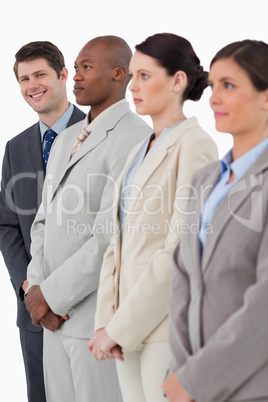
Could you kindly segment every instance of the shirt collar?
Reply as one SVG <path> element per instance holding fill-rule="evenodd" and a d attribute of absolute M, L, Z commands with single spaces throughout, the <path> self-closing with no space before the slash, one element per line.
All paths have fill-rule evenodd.
<path fill-rule="evenodd" d="M 66 128 L 70 119 L 74 109 L 74 105 L 70 103 L 68 108 L 64 114 L 55 122 L 52 127 L 49 127 L 44 124 L 41 120 L 39 120 L 39 124 L 41 136 L 41 141 L 43 142 L 44 133 L 50 128 L 58 134 Z"/>
<path fill-rule="evenodd" d="M 127 102 L 125 98 L 121 100 L 117 102 L 116 102 L 107 108 L 98 115 L 93 121 L 89 121 L 90 115 L 90 110 L 84 122 L 84 127 L 88 127 L 89 130 L 93 131 L 98 124 L 102 121 L 109 112 L 120 104 L 124 103 L 128 103 Z"/>
<path fill-rule="evenodd" d="M 268 138 L 266 138 L 253 148 L 239 158 L 233 161 L 232 154 L 232 149 L 222 158 L 221 163 L 221 173 L 227 170 L 231 170 L 234 172 L 235 180 L 239 180 L 253 163 L 255 162 L 258 157 L 264 150 L 268 145 Z"/>

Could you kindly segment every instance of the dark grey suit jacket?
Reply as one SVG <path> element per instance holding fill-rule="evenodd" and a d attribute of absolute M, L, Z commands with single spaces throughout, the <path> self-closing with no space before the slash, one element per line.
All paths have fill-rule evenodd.
<path fill-rule="evenodd" d="M 208 195 L 218 180 L 220 172 L 220 166 L 218 162 L 204 168 L 195 175 L 192 184 L 193 191 L 189 200 L 185 230 L 175 254 L 172 282 L 172 294 L 170 304 L 170 341 L 173 357 L 170 372 L 177 371 L 179 381 L 197 402 L 268 401 L 268 215 L 267 211 L 268 199 L 268 148 L 266 148 L 244 175 L 232 188 L 219 205 L 214 214 L 201 259 L 198 233 L 201 220 L 202 207 Z"/>
<path fill-rule="evenodd" d="M 18 309 L 17 320 L 17 324 L 21 329 L 33 331 L 41 331 L 42 329 L 32 325 L 30 316 L 25 307 L 24 296 L 21 286 L 26 277 L 27 267 L 31 259 L 30 250 L 30 229 L 41 201 L 42 190 L 44 179 L 44 169 L 40 136 L 39 123 L 36 123 L 9 141 L 6 145 L 2 168 L 2 177 L 0 199 L 0 249 L 3 255 L 14 288 L 17 296 Z M 85 118 L 86 115 L 75 106 L 73 113 L 68 123 L 68 127 Z"/>

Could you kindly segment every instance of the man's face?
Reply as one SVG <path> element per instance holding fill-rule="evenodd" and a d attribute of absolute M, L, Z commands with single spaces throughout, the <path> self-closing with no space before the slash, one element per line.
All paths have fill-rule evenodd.
<path fill-rule="evenodd" d="M 75 83 L 74 88 L 74 92 L 77 104 L 94 107 L 99 113 L 111 105 L 111 99 L 114 87 L 114 69 L 109 58 L 109 51 L 104 44 L 91 41 L 85 45 L 78 55 L 74 67 L 76 72 L 74 78 Z"/>
<path fill-rule="evenodd" d="M 68 73 L 65 68 L 62 70 L 60 78 L 58 78 L 55 70 L 51 68 L 47 61 L 41 58 L 30 61 L 20 62 L 18 65 L 18 79 L 23 97 L 30 106 L 40 115 L 55 112 L 60 108 L 66 96 L 66 82 Z"/>

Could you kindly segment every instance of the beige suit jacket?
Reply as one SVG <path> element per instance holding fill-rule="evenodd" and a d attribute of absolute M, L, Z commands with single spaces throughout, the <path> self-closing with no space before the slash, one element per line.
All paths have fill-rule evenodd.
<path fill-rule="evenodd" d="M 212 219 L 202 258 L 200 254 L 200 245 L 198 235 L 203 204 L 212 188 L 218 180 L 220 171 L 219 163 L 209 165 L 195 175 L 192 185 L 195 190 L 187 211 L 195 213 L 188 215 L 187 223 L 190 228 L 194 224 L 198 229 L 182 236 L 180 244 L 174 254 L 175 260 L 172 278 L 172 295 L 170 305 L 170 341 L 173 357 L 170 372 L 177 371 L 179 380 L 197 402 L 250 401 L 268 401 L 268 226 L 267 215 L 268 193 L 268 150 L 267 148 L 220 203 Z"/>
<path fill-rule="evenodd" d="M 217 149 L 213 140 L 199 126 L 196 117 L 186 120 L 174 129 L 154 152 L 148 157 L 135 176 L 129 197 L 122 244 L 120 240 L 120 225 L 118 217 L 119 192 L 115 201 L 114 220 L 117 236 L 114 236 L 105 255 L 102 267 L 97 306 L 95 329 L 105 327 L 111 338 L 126 349 L 135 349 L 141 342 L 168 340 L 168 303 L 170 292 L 170 277 L 172 258 L 172 254 L 180 238 L 186 211 L 186 199 L 189 191 L 189 187 L 193 173 L 208 163 L 217 159 Z M 123 175 L 140 146 L 133 149 L 129 157 L 119 183 L 119 189 Z"/>
<path fill-rule="evenodd" d="M 107 113 L 98 124 L 93 119 L 94 127 L 92 132 L 70 161 L 71 148 L 84 124 L 83 121 L 62 132 L 56 142 L 49 160 L 41 205 L 32 227 L 32 244 L 31 248 L 32 260 L 28 267 L 27 275 L 30 287 L 36 284 L 40 286 L 46 300 L 51 308 L 56 314 L 63 315 L 68 314 L 70 318 L 61 326 L 60 331 L 67 336 L 82 338 L 88 338 L 92 336 L 94 327 L 94 318 L 96 307 L 96 296 L 99 280 L 99 276 L 103 255 L 109 244 L 112 233 L 112 225 L 113 195 L 117 179 L 133 146 L 146 137 L 152 130 L 144 121 L 130 110 L 127 102 L 120 102 Z"/>

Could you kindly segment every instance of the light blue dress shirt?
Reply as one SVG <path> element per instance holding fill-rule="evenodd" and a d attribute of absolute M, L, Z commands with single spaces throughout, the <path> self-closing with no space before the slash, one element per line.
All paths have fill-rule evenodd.
<path fill-rule="evenodd" d="M 70 103 L 68 108 L 64 114 L 58 119 L 52 127 L 47 127 L 41 120 L 39 120 L 39 124 L 41 136 L 41 141 L 43 151 L 45 146 L 44 134 L 49 128 L 53 129 L 52 130 L 58 134 L 66 128 L 70 119 L 74 109 L 74 105 Z"/>
<path fill-rule="evenodd" d="M 232 149 L 227 153 L 220 162 L 221 164 L 221 171 L 219 179 L 217 183 L 209 195 L 203 207 L 202 214 L 201 224 L 199 233 L 199 237 L 202 248 L 204 247 L 206 240 L 206 233 L 208 232 L 208 228 L 216 210 L 221 201 L 234 185 L 239 181 L 249 168 L 256 160 L 268 145 L 268 138 L 267 138 L 235 161 L 232 160 Z M 228 183 L 230 176 L 232 170 L 235 178 L 232 183 Z"/>
<path fill-rule="evenodd" d="M 124 175 L 121 186 L 119 209 L 119 216 L 121 227 L 121 237 L 123 232 L 125 214 L 127 213 L 127 203 L 134 178 L 138 171 L 142 165 L 149 157 L 161 144 L 164 140 L 174 128 L 178 126 L 184 119 L 176 123 L 173 127 L 169 128 L 164 128 L 160 135 L 156 140 L 151 148 L 147 152 L 150 142 L 155 138 L 155 134 L 153 134 L 143 143 L 141 147 L 138 151 L 133 159 Z"/>

